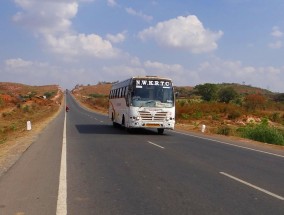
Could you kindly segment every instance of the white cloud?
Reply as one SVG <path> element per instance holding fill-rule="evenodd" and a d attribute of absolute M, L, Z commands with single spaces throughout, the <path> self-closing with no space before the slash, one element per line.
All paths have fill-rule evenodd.
<path fill-rule="evenodd" d="M 183 68 L 182 66 L 178 64 L 174 64 L 172 65 L 166 64 L 159 62 L 153 61 L 155 62 L 151 61 L 145 61 L 144 64 L 145 68 L 160 72 L 164 71 L 168 73 L 176 73 L 180 72 L 184 69 Z M 171 74 L 173 75 L 175 74 Z"/>
<path fill-rule="evenodd" d="M 30 61 L 26 61 L 20 58 L 16 58 L 18 59 L 9 59 L 5 61 L 5 64 L 7 68 L 15 69 L 16 68 L 23 68 L 28 67 L 34 64 Z"/>
<path fill-rule="evenodd" d="M 282 48 L 283 44 L 282 41 L 278 40 L 273 42 L 272 42 L 268 44 L 269 48 L 274 49 L 278 49 Z"/>
<path fill-rule="evenodd" d="M 1 81 L 20 83 L 32 85 L 58 84 L 64 87 L 71 89 L 78 83 L 89 83 L 90 81 L 95 79 L 93 72 L 93 68 L 89 70 L 79 67 L 72 67 L 64 65 L 58 65 L 54 66 L 46 62 L 41 62 L 35 61 L 25 60 L 21 58 L 16 58 L 14 59 L 8 59 L 0 63 L 0 73 Z"/>
<path fill-rule="evenodd" d="M 80 0 L 40 0 L 17 0 L 15 1 L 23 10 L 23 12 L 18 12 L 13 18 L 14 21 L 33 30 L 34 33 L 44 41 L 51 52 L 64 55 L 64 58 L 69 58 L 75 56 L 89 56 L 99 58 L 112 58 L 118 56 L 119 51 L 114 48 L 113 47 L 110 41 L 104 39 L 96 34 L 90 34 L 88 35 L 77 33 L 72 29 L 72 20 L 77 14 Z M 93 0 L 86 0 L 89 1 Z"/>
<path fill-rule="evenodd" d="M 153 18 L 154 17 L 145 14 L 140 11 L 137 11 L 132 8 L 125 8 L 126 12 L 131 15 L 139 17 L 148 22 L 150 22 Z"/>
<path fill-rule="evenodd" d="M 17 0 L 16 3 L 21 6 L 24 11 L 22 12 L 18 12 L 13 18 L 14 21 L 33 30 L 35 33 L 46 34 L 51 34 L 64 33 L 69 32 L 72 24 L 71 19 L 75 17 L 78 11 L 78 3 L 73 1 L 74 2 L 54 1 L 44 1 L 22 0 Z"/>
<path fill-rule="evenodd" d="M 116 1 L 117 0 L 107 0 L 107 4 L 112 7 L 117 6 L 118 5 Z"/>
<path fill-rule="evenodd" d="M 107 33 L 106 38 L 113 43 L 120 43 L 124 41 L 125 41 L 126 37 L 126 31 L 124 31 L 124 32 L 116 34 L 116 35 L 108 34 Z"/>
<path fill-rule="evenodd" d="M 198 79 L 196 79 L 197 83 L 218 83 L 222 82 L 227 83 L 246 83 L 246 84 L 263 88 L 267 88 L 274 91 L 284 90 L 283 85 L 283 81 L 284 67 L 280 68 L 276 68 L 271 66 L 265 67 L 261 67 L 247 66 L 243 65 L 240 61 L 226 61 L 218 58 L 214 58 L 201 64 L 195 71 L 198 75 Z"/>
<path fill-rule="evenodd" d="M 274 26 L 272 29 L 272 32 L 269 34 L 273 37 L 273 41 L 268 44 L 268 47 L 272 49 L 279 49 L 283 47 L 283 43 L 281 39 L 282 38 L 284 34 L 283 33 L 278 26 Z"/>
<path fill-rule="evenodd" d="M 103 68 L 103 72 L 104 80 L 114 81 L 116 80 L 120 80 L 120 81 L 127 78 L 135 76 L 144 76 L 148 75 L 165 77 L 169 77 L 175 79 L 175 81 L 179 81 L 184 78 L 184 69 L 181 65 L 177 64 L 165 64 L 161 62 L 153 61 L 148 60 L 142 63 L 140 61 L 138 58 L 132 58 L 129 62 L 124 64 L 113 66 L 104 66 Z"/>
<path fill-rule="evenodd" d="M 271 36 L 276 37 L 274 38 L 279 38 L 283 37 L 283 32 L 281 32 L 280 28 L 278 26 L 274 26 L 272 29 Z"/>
<path fill-rule="evenodd" d="M 223 36 L 223 31 L 213 32 L 204 28 L 203 25 L 196 16 L 192 15 L 186 17 L 180 16 L 174 19 L 163 22 L 158 23 L 155 27 L 151 27 L 142 31 L 138 35 L 140 39 L 145 40 L 149 39 L 153 39 L 162 46 L 171 47 L 169 48 L 185 49 L 190 51 L 193 53 L 200 53 L 209 52 L 217 48 L 217 43 L 215 42 Z"/>
<path fill-rule="evenodd" d="M 104 40 L 99 36 L 95 34 L 91 34 L 87 35 L 83 34 L 79 34 L 77 35 L 64 35 L 60 37 L 56 37 L 52 35 L 47 35 L 46 40 L 49 46 L 53 52 L 69 57 L 76 56 L 92 56 L 98 58 L 111 58 L 115 57 L 119 54 L 119 50 L 116 50 L 108 40 Z"/>

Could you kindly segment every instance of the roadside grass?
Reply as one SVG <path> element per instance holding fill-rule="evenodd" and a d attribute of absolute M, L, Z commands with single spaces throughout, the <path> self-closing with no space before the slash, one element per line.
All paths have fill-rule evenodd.
<path fill-rule="evenodd" d="M 238 129 L 238 131 L 242 137 L 270 144 L 280 145 L 284 145 L 284 131 L 276 128 L 276 127 L 269 126 L 268 121 L 267 119 L 263 119 L 261 123 L 259 124 L 250 124 L 244 127 Z"/>
<path fill-rule="evenodd" d="M 16 107 L 7 112 L 3 112 L 0 117 L 0 144 L 4 144 L 7 140 L 14 138 L 12 137 L 17 137 L 26 132 L 27 121 L 31 121 L 33 123 L 31 124 L 41 123 L 45 119 L 49 117 L 58 110 L 60 106 L 58 105 L 51 105 L 43 106 L 38 104 L 35 104 L 31 105 L 25 105 Z"/>
<path fill-rule="evenodd" d="M 21 84 L 0 82 L 0 98 L 9 98 L 9 100 L 1 99 L 0 106 L 0 145 L 4 144 L 8 141 L 20 136 L 24 135 L 27 129 L 27 121 L 31 121 L 32 125 L 36 125 L 41 124 L 44 120 L 48 118 L 58 111 L 62 102 L 63 94 L 59 90 L 57 85 L 37 86 L 30 86 Z M 46 99 L 43 97 L 46 96 Z"/>

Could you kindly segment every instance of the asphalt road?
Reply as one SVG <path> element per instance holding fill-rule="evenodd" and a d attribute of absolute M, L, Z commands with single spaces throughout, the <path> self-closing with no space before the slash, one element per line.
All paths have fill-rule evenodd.
<path fill-rule="evenodd" d="M 66 100 L 71 110 L 65 115 L 63 111 L 45 130 L 34 144 L 27 150 L 16 164 L 4 175 L 0 179 L 0 215 L 12 214 L 23 215 L 61 214 L 80 215 L 138 215 L 195 214 L 200 215 L 205 214 L 256 215 L 266 214 L 273 215 L 284 215 L 284 152 L 275 150 L 267 152 L 261 149 L 237 143 L 220 141 L 185 133 L 174 131 L 165 131 L 164 135 L 158 135 L 155 130 L 137 130 L 130 134 L 122 128 L 114 128 L 106 116 L 93 113 L 82 108 L 68 95 Z"/>

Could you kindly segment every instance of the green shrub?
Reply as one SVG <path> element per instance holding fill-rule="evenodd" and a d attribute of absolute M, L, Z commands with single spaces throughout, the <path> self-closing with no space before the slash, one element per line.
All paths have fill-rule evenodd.
<path fill-rule="evenodd" d="M 45 91 L 44 96 L 46 96 L 47 99 L 51 98 L 52 96 L 56 94 L 56 92 L 52 91 L 54 92 L 46 92 Z"/>
<path fill-rule="evenodd" d="M 271 121 L 279 123 L 280 121 L 281 123 L 281 118 L 280 113 L 276 112 L 272 113 L 274 114 L 270 114 L 272 115 L 269 117 Z"/>
<path fill-rule="evenodd" d="M 10 124 L 10 130 L 12 131 L 16 131 L 17 129 L 17 127 L 15 123 L 14 122 L 11 126 Z"/>
<path fill-rule="evenodd" d="M 221 126 L 217 129 L 217 134 L 224 135 L 228 136 L 230 134 L 231 130 L 231 128 L 229 126 L 225 125 Z"/>
<path fill-rule="evenodd" d="M 217 113 L 212 113 L 211 116 L 212 116 L 212 120 L 220 120 L 220 115 L 216 114 Z"/>
<path fill-rule="evenodd" d="M 180 100 L 178 101 L 180 106 L 183 107 L 186 103 L 186 101 L 184 100 Z"/>
<path fill-rule="evenodd" d="M 24 113 L 30 113 L 31 111 L 31 110 L 30 106 L 26 105 L 22 108 L 22 109 Z"/>
<path fill-rule="evenodd" d="M 203 113 L 200 111 L 198 111 L 194 113 L 193 112 L 192 117 L 195 119 L 201 119 L 203 117 Z"/>
<path fill-rule="evenodd" d="M 232 110 L 228 115 L 228 119 L 233 120 L 239 118 L 241 116 L 241 112 L 237 110 Z"/>
<path fill-rule="evenodd" d="M 189 114 L 183 113 L 181 113 L 181 117 L 184 119 L 189 119 Z"/>
<path fill-rule="evenodd" d="M 7 139 L 6 137 L 2 139 L 0 139 L 0 144 L 4 144 Z"/>
<path fill-rule="evenodd" d="M 89 94 L 90 97 L 97 98 L 104 98 L 108 96 L 101 94 L 100 94 Z"/>
<path fill-rule="evenodd" d="M 241 133 L 242 138 L 243 137 L 257 141 L 263 142 L 271 144 L 282 145 L 284 145 L 284 133 L 277 129 L 268 125 L 267 119 L 264 119 L 261 124 L 255 125 L 251 124 L 243 128 L 237 130 Z"/>

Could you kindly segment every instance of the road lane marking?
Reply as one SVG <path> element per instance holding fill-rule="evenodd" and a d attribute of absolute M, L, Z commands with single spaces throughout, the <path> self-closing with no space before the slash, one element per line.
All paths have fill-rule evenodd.
<path fill-rule="evenodd" d="M 221 174 L 228 177 L 241 183 L 253 188 L 269 195 L 273 197 L 281 200 L 284 201 L 284 197 L 281 196 L 273 193 L 271 192 L 266 190 L 254 185 L 243 180 L 233 176 L 224 172 L 220 172 L 220 174 Z"/>
<path fill-rule="evenodd" d="M 57 202 L 57 206 L 56 215 L 67 215 L 67 163 L 66 144 L 66 112 L 65 115 L 64 123 L 63 138 L 62 148 L 61 161 L 60 174 L 59 181 L 59 185 Z"/>
<path fill-rule="evenodd" d="M 150 141 L 146 141 L 149 143 L 160 148 L 164 149 L 165 148 L 161 146 Z"/>
<path fill-rule="evenodd" d="M 202 137 L 201 137 L 194 135 L 184 133 L 175 131 L 172 131 L 172 132 L 185 135 L 188 136 L 197 137 L 195 138 L 203 139 L 215 142 L 218 142 L 223 144 L 232 146 L 244 149 L 253 151 L 262 153 L 271 155 L 279 157 L 284 158 L 284 156 L 282 155 L 277 154 L 264 151 L 251 148 L 237 145 L 221 141 L 208 138 Z"/>

